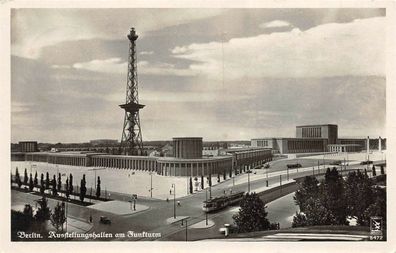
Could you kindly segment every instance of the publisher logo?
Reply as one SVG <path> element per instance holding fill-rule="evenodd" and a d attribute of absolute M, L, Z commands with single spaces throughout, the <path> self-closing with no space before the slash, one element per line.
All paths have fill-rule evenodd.
<path fill-rule="evenodd" d="M 383 238 L 383 222 L 382 217 L 374 216 L 375 217 L 370 217 L 370 240 L 382 240 Z"/>

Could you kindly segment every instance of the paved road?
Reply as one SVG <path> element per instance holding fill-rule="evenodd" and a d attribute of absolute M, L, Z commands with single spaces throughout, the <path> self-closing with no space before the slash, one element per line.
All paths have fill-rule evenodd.
<path fill-rule="evenodd" d="M 166 219 L 173 217 L 174 211 L 174 204 L 171 194 L 169 203 L 163 200 L 144 198 L 139 198 L 137 203 L 150 206 L 149 210 L 135 214 L 120 216 L 71 204 L 68 205 L 69 214 L 75 217 L 86 218 L 91 214 L 93 218 L 93 229 L 90 230 L 97 232 L 125 233 L 128 231 L 143 232 L 156 232 L 161 233 L 162 237 L 158 240 L 185 240 L 185 228 L 181 227 L 181 223 L 167 224 Z M 181 202 L 181 206 L 176 206 L 176 216 L 189 216 L 188 225 L 192 225 L 205 219 L 205 214 L 202 210 L 202 203 L 206 198 L 206 191 L 202 191 L 195 194 L 176 199 Z M 212 214 L 209 217 L 217 224 L 213 227 L 208 229 L 188 229 L 188 234 L 189 240 L 193 240 L 202 239 L 209 235 L 218 234 L 218 229 L 225 223 L 230 223 L 233 212 L 229 211 L 236 207 L 230 207 L 219 212 Z M 248 190 L 248 181 L 232 186 L 232 180 L 227 180 L 211 188 L 211 193 L 212 197 L 223 195 L 224 191 L 229 192 L 230 188 L 233 192 Z M 289 179 L 291 179 L 324 172 L 323 167 L 319 172 L 317 168 L 313 170 L 303 171 L 295 169 L 289 171 Z M 279 191 L 272 192 L 263 195 L 263 198 L 268 198 L 266 202 L 295 191 L 296 187 L 291 185 L 287 188 L 283 187 L 283 194 Z M 261 191 L 266 189 L 266 177 L 249 182 L 251 191 L 257 190 Z M 269 173 L 283 170 L 282 180 L 286 179 L 285 163 L 279 161 L 271 165 Z M 15 200 L 26 204 L 26 194 L 12 192 L 13 204 Z M 269 187 L 280 184 L 280 176 L 268 176 Z M 104 225 L 99 223 L 99 217 L 103 215 L 107 216 L 112 220 L 112 225 Z M 128 200 L 127 194 L 111 193 L 111 198 L 121 200 Z M 312 166 L 312 159 L 295 159 L 305 167 L 308 164 Z M 125 238 L 121 240 L 154 240 L 151 238 Z M 348 170 L 352 170 L 358 168 L 362 168 L 362 165 L 348 166 Z M 265 170 L 256 170 L 257 174 L 262 173 L 266 173 Z M 244 175 L 238 175 L 237 178 L 248 178 Z M 36 199 L 39 197 L 31 195 Z M 293 160 L 288 160 L 288 162 L 293 162 Z M 282 184 L 287 183 L 283 180 Z"/>

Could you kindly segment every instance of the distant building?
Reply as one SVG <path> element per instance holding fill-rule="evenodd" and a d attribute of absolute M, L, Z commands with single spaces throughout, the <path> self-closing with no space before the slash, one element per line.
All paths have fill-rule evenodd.
<path fill-rule="evenodd" d="M 113 145 L 117 145 L 119 143 L 118 140 L 114 139 L 98 139 L 94 140 L 90 140 L 90 144 L 94 146 L 99 146 L 104 145 L 102 146 Z"/>
<path fill-rule="evenodd" d="M 173 149 L 174 157 L 178 158 L 189 159 L 197 159 L 202 158 L 203 143 L 202 138 L 203 137 L 174 137 L 173 140 Z"/>
<path fill-rule="evenodd" d="M 272 154 L 270 149 L 258 148 L 243 148 L 221 149 L 218 156 L 206 157 L 202 156 L 202 137 L 178 137 L 173 139 L 173 143 L 174 157 L 158 157 L 158 151 L 153 151 L 152 156 L 139 156 L 111 155 L 89 151 L 69 152 L 35 152 L 23 154 L 26 161 L 32 161 L 75 166 L 100 167 L 152 171 L 160 175 L 169 176 L 181 176 L 196 177 L 214 175 L 222 175 L 222 177 L 229 177 L 247 169 L 262 165 L 264 163 L 272 160 Z M 172 146 L 167 144 L 161 151 L 168 150 L 172 150 Z M 14 160 L 22 158 L 19 156 L 13 156 Z"/>
<path fill-rule="evenodd" d="M 38 150 L 38 146 L 37 141 L 21 141 L 20 140 L 19 145 L 20 152 L 37 152 Z"/>
<path fill-rule="evenodd" d="M 296 126 L 296 138 L 313 139 L 327 139 L 327 143 L 330 144 L 334 144 L 337 142 L 338 136 L 338 126 L 333 124 L 325 124 L 323 125 L 312 125 Z"/>
<path fill-rule="evenodd" d="M 358 152 L 362 151 L 362 146 L 358 144 L 329 144 L 328 147 L 328 151 L 331 152 L 338 152 L 336 153 L 343 152 Z"/>
<path fill-rule="evenodd" d="M 296 137 L 284 138 L 274 137 L 254 139 L 251 140 L 251 147 L 263 147 L 272 149 L 274 153 L 286 154 L 307 153 L 334 152 L 359 152 L 363 150 L 367 150 L 367 143 L 369 140 L 369 149 L 383 150 L 386 149 L 386 139 L 380 138 L 375 139 L 359 138 L 338 138 L 338 126 L 334 124 L 324 124 L 320 125 L 310 125 L 296 126 Z"/>

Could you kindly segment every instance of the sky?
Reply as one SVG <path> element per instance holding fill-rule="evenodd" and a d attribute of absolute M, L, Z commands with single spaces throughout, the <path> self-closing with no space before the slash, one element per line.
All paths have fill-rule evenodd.
<path fill-rule="evenodd" d="M 32 140 L 55 143 L 85 142 L 95 139 L 121 139 L 124 113 L 118 106 L 125 101 L 129 41 L 126 37 L 131 27 L 135 28 L 138 35 L 137 45 L 139 102 L 146 105 L 140 113 L 143 140 L 168 140 L 176 136 L 200 136 L 207 140 L 246 140 L 264 137 L 294 137 L 296 125 L 317 124 L 339 124 L 339 136 L 385 136 L 386 110 L 385 40 L 386 16 L 385 9 L 133 9 L 12 9 L 11 11 L 11 141 Z"/>

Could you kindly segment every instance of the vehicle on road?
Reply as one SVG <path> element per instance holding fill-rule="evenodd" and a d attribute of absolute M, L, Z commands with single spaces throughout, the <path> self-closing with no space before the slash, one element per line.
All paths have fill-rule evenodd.
<path fill-rule="evenodd" d="M 359 164 L 362 165 L 373 164 L 373 161 L 367 160 L 369 161 L 363 161 Z"/>
<path fill-rule="evenodd" d="M 264 166 L 264 168 L 267 168 L 265 169 L 270 168 L 270 164 L 269 163 L 265 163 Z"/>
<path fill-rule="evenodd" d="M 338 160 L 334 161 L 333 161 L 328 164 L 330 165 L 341 165 L 342 163 L 342 161 Z"/>
<path fill-rule="evenodd" d="M 300 168 L 303 166 L 299 163 L 294 163 L 296 164 L 287 164 L 287 168 L 291 169 L 292 168 Z"/>
<path fill-rule="evenodd" d="M 244 195 L 244 192 L 238 192 L 236 193 L 224 196 L 216 197 L 212 199 L 203 202 L 203 211 L 208 212 L 217 211 L 222 209 L 230 205 L 237 203 L 239 203 L 242 199 Z"/>
<path fill-rule="evenodd" d="M 101 216 L 100 219 L 100 223 L 105 224 L 109 224 L 110 225 L 111 224 L 111 220 L 107 217 L 105 216 Z"/>

